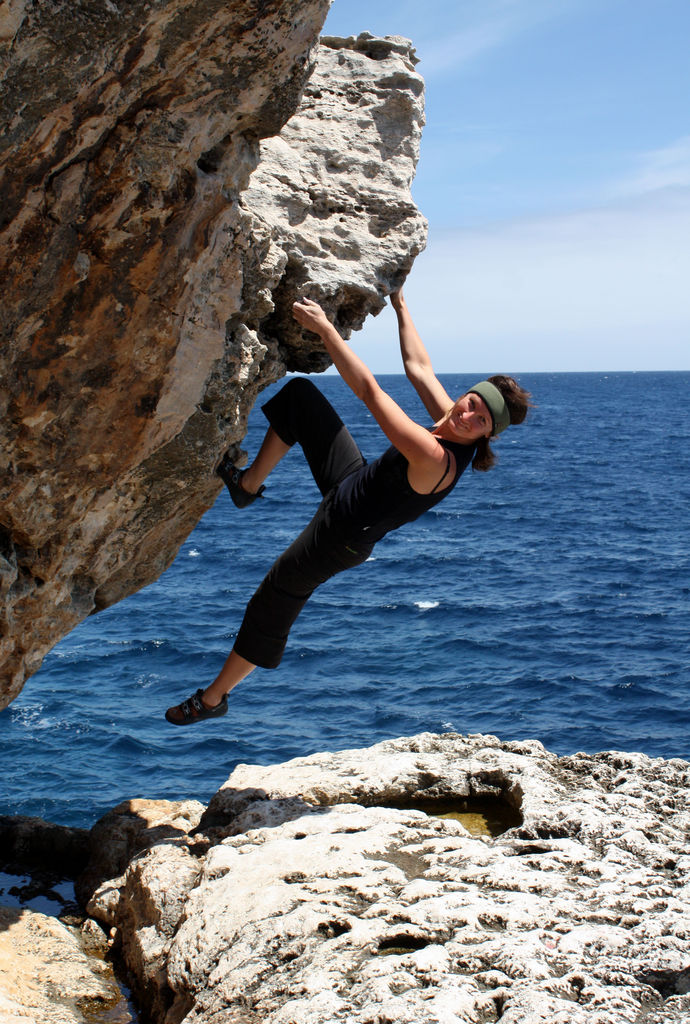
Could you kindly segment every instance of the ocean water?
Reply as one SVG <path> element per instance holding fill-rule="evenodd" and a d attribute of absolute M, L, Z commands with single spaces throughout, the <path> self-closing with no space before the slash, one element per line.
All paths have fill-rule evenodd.
<path fill-rule="evenodd" d="M 491 733 L 505 740 L 536 738 L 557 754 L 614 749 L 690 758 L 689 573 L 690 426 L 688 373 L 522 374 L 538 404 L 527 423 L 504 434 L 496 445 L 500 464 L 488 474 L 467 472 L 452 495 L 421 519 L 383 540 L 365 565 L 337 577 L 316 592 L 294 628 L 282 666 L 274 672 L 258 670 L 232 693 L 227 717 L 189 729 L 172 728 L 163 718 L 164 709 L 213 679 L 231 646 L 247 600 L 271 563 L 308 520 L 320 499 L 299 450 L 293 450 L 271 477 L 265 499 L 240 513 L 223 492 L 159 581 L 81 625 L 55 648 L 15 702 L 0 714 L 0 744 L 4 766 L 0 813 L 36 815 L 65 824 L 87 826 L 121 800 L 129 797 L 209 799 L 238 762 L 266 764 L 326 749 L 337 750 L 428 730 Z M 386 445 L 373 419 L 335 375 L 317 380 L 346 421 L 368 459 Z M 420 402 L 403 376 L 388 376 L 380 381 L 410 414 L 426 423 Z M 254 454 L 266 424 L 257 404 L 245 446 Z M 450 394 L 462 393 L 473 377 L 443 377 Z"/>

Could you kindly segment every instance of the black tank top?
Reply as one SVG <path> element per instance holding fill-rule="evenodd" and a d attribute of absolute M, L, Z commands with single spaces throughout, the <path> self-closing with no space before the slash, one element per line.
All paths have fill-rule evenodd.
<path fill-rule="evenodd" d="M 463 445 L 438 438 L 443 447 L 455 456 L 456 464 L 455 474 L 446 485 L 427 494 L 420 494 L 413 490 L 407 478 L 408 460 L 392 445 L 375 461 L 364 465 L 344 479 L 329 497 L 329 519 L 343 536 L 373 544 L 392 530 L 416 519 L 447 496 L 471 461 L 475 452 L 476 445 Z"/>

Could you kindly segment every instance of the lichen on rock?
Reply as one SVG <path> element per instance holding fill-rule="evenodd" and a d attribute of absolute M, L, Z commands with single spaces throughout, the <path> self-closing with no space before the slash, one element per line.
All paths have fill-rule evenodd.
<path fill-rule="evenodd" d="M 0 266 L 5 284 L 1 317 L 0 574 L 0 708 L 11 701 L 54 643 L 80 621 L 159 577 L 220 490 L 213 468 L 226 447 L 239 454 L 248 414 L 260 390 L 290 368 L 323 369 L 326 361 L 314 337 L 305 337 L 290 320 L 290 305 L 309 285 L 346 335 L 382 306 L 384 295 L 401 282 L 424 243 L 426 224 L 409 197 L 423 119 L 423 90 L 409 42 L 398 39 L 317 40 L 330 0 L 242 0 L 138 0 L 128 5 L 59 0 L 49 5 L 11 4 L 0 20 L 3 132 L 0 136 Z"/>

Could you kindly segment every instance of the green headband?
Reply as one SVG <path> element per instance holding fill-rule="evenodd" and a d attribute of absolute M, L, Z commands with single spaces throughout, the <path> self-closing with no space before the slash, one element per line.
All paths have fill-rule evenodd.
<path fill-rule="evenodd" d="M 489 410 L 492 418 L 492 436 L 498 435 L 510 425 L 510 414 L 504 398 L 499 389 L 488 380 L 483 380 L 468 390 L 468 393 L 475 393 L 482 398 Z"/>

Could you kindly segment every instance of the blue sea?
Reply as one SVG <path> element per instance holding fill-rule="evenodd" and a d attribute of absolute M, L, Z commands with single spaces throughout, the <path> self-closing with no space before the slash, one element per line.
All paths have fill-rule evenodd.
<path fill-rule="evenodd" d="M 232 692 L 228 716 L 187 730 L 164 721 L 164 709 L 213 679 L 231 646 L 247 600 L 272 562 L 309 519 L 320 498 L 298 449 L 293 450 L 270 478 L 265 500 L 238 512 L 224 491 L 182 547 L 173 565 L 159 581 L 80 625 L 54 649 L 14 703 L 0 715 L 0 741 L 5 765 L 0 813 L 40 816 L 60 823 L 87 826 L 124 798 L 209 799 L 239 762 L 267 764 L 318 751 L 357 747 L 420 731 L 494 734 L 505 740 L 536 738 L 556 754 L 614 749 L 690 758 L 690 568 L 688 518 L 690 491 L 690 373 L 572 373 L 521 375 L 538 404 L 525 424 L 507 431 L 495 445 L 500 462 L 489 474 L 467 472 L 452 495 L 423 518 L 381 541 L 366 564 L 332 580 L 316 592 L 294 628 L 282 666 L 276 671 L 259 670 Z M 327 374 L 318 381 L 370 459 L 386 445 L 376 423 L 336 376 Z M 403 376 L 386 376 L 379 381 L 412 416 L 426 423 L 421 403 Z M 257 403 L 244 446 L 254 454 L 266 425 Z M 475 378 L 448 375 L 442 379 L 450 394 L 462 393 Z"/>

